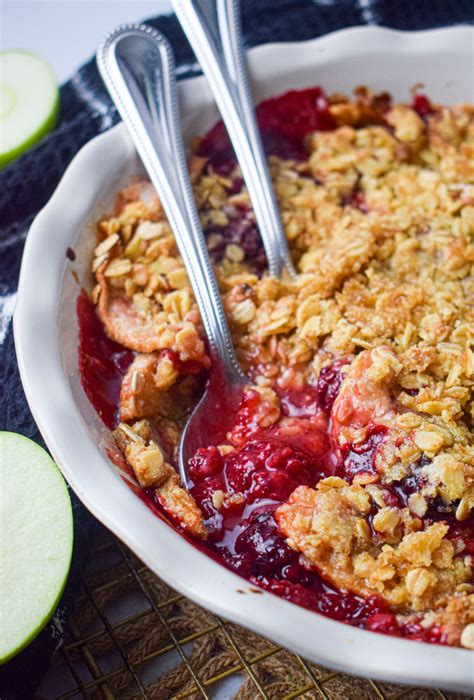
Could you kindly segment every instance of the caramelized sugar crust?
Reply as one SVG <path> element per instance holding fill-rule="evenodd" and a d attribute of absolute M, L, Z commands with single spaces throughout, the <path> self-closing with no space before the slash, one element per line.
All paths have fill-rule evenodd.
<path fill-rule="evenodd" d="M 341 468 L 316 484 L 299 486 L 276 511 L 275 519 L 289 546 L 336 588 L 363 596 L 380 596 L 401 618 L 443 627 L 449 643 L 474 648 L 474 597 L 472 591 L 472 509 L 474 505 L 473 389 L 474 289 L 474 114 L 472 106 L 434 107 L 422 116 L 414 109 L 360 89 L 352 100 L 334 95 L 328 107 L 336 129 L 311 133 L 306 141 L 308 156 L 303 161 L 270 156 L 270 170 L 298 275 L 293 279 L 274 279 L 265 273 L 254 245 L 255 222 L 237 165 L 224 174 L 197 155 L 190 162 L 195 194 L 239 359 L 259 388 L 261 428 L 282 423 L 280 395 L 315 384 L 323 369 L 340 362 L 344 377 L 330 412 L 330 438 Z M 100 221 L 92 270 L 97 283 L 91 295 L 109 337 L 137 353 L 122 384 L 117 440 L 141 484 L 158 490 L 160 502 L 191 532 L 203 539 L 206 535 L 203 517 L 193 498 L 180 487 L 175 471 L 165 459 L 145 419 L 159 420 L 161 437 L 170 445 L 177 444 L 183 416 L 197 394 L 199 369 L 209 367 L 199 313 L 169 226 L 149 182 L 138 182 L 119 193 L 115 214 Z M 354 468 L 350 456 L 372 439 L 374 456 L 370 467 Z M 219 492 L 216 508 L 232 495 Z M 222 454 L 237 448 L 231 436 Z"/>

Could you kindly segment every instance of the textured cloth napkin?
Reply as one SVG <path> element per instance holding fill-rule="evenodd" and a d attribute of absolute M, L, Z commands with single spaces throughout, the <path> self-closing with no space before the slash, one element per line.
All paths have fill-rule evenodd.
<path fill-rule="evenodd" d="M 0 429 L 19 432 L 43 443 L 27 405 L 18 374 L 12 334 L 11 319 L 14 307 L 23 246 L 31 221 L 51 196 L 70 161 L 82 146 L 93 137 L 114 125 L 119 118 L 102 84 L 94 60 L 90 59 L 61 89 L 59 118 L 55 130 L 38 145 L 0 173 Z M 346 27 L 370 24 L 381 25 L 403 30 L 417 30 L 470 22 L 474 20 L 472 0 L 242 0 L 241 5 L 243 31 L 247 47 L 269 42 L 306 40 Z M 57 617 L 32 645 L 15 660 L 0 670 L 0 697 L 29 697 L 29 689 L 19 690 L 26 677 L 31 691 L 48 661 L 51 651 L 61 638 L 60 627 Z M 167 36 L 174 49 L 178 78 L 188 77 L 199 72 L 194 56 L 174 16 L 162 16 L 148 21 Z M 74 502 L 76 530 L 74 567 L 60 610 L 60 615 L 64 616 L 74 596 L 86 550 L 88 516 L 82 507 Z"/>

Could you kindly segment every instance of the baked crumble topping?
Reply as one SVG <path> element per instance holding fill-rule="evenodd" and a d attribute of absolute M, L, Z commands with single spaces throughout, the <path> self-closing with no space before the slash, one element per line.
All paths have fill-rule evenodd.
<path fill-rule="evenodd" d="M 472 579 L 474 483 L 473 402 L 474 368 L 474 108 L 468 105 L 440 107 L 416 94 L 411 105 L 393 104 L 390 97 L 358 88 L 352 100 L 337 94 L 328 99 L 318 87 L 266 101 L 257 111 L 269 158 L 270 170 L 297 273 L 295 279 L 269 277 L 248 195 L 221 124 L 200 141 L 190 164 L 195 195 L 240 362 L 256 385 L 245 397 L 226 443 L 198 451 L 189 468 L 194 484 L 190 494 L 180 486 L 172 458 L 186 414 L 197 399 L 210 363 L 197 306 L 172 234 L 151 184 L 138 180 L 118 194 L 115 214 L 100 221 L 92 268 L 95 284 L 91 297 L 113 353 L 133 351 L 113 365 L 120 368 L 119 424 L 114 423 L 116 441 L 140 484 L 169 517 L 233 569 L 262 586 L 310 608 L 367 628 L 418 639 L 474 648 L 474 591 Z M 93 402 L 97 391 L 87 373 L 91 363 L 80 361 L 84 385 Z"/>

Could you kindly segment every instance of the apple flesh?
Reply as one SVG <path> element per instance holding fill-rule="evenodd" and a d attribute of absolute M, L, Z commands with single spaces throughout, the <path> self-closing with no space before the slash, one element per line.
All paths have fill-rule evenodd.
<path fill-rule="evenodd" d="M 71 560 L 73 545 L 73 523 L 70 496 L 65 482 L 59 470 L 46 451 L 28 438 L 14 433 L 0 432 L 0 663 L 5 663 L 32 641 L 43 628 L 54 612 L 60 599 L 66 582 Z"/>
<path fill-rule="evenodd" d="M 13 50 L 0 52 L 0 167 L 9 163 L 41 139 L 55 125 L 59 102 L 59 93 L 55 78 L 49 66 L 37 55 L 23 51 Z"/>

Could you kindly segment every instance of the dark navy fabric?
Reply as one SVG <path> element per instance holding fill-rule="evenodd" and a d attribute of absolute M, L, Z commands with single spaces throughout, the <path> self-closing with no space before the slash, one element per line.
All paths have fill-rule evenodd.
<path fill-rule="evenodd" d="M 41 438 L 28 408 L 21 385 L 16 364 L 11 325 L 11 319 L 24 241 L 32 219 L 47 202 L 72 158 L 85 143 L 117 122 L 117 114 L 104 89 L 92 58 L 61 89 L 59 117 L 55 130 L 38 145 L 0 173 L 0 429 L 20 432 L 40 442 Z M 244 37 L 248 47 L 267 42 L 307 40 L 345 27 L 368 24 L 375 24 L 406 30 L 417 30 L 470 22 L 474 20 L 472 0 L 242 0 L 241 6 Z M 0 670 L 0 697 L 28 697 L 60 636 L 55 625 L 50 625 L 35 644 L 10 664 Z M 174 16 L 162 16 L 148 21 L 165 34 L 173 45 L 179 77 L 188 77 L 199 72 L 192 52 Z M 85 557 L 88 525 L 90 518 L 75 500 L 76 541 L 75 546 L 76 568 L 62 604 L 61 615 L 65 614 L 80 576 L 81 563 Z M 27 675 L 31 684 L 27 687 L 21 684 Z"/>

